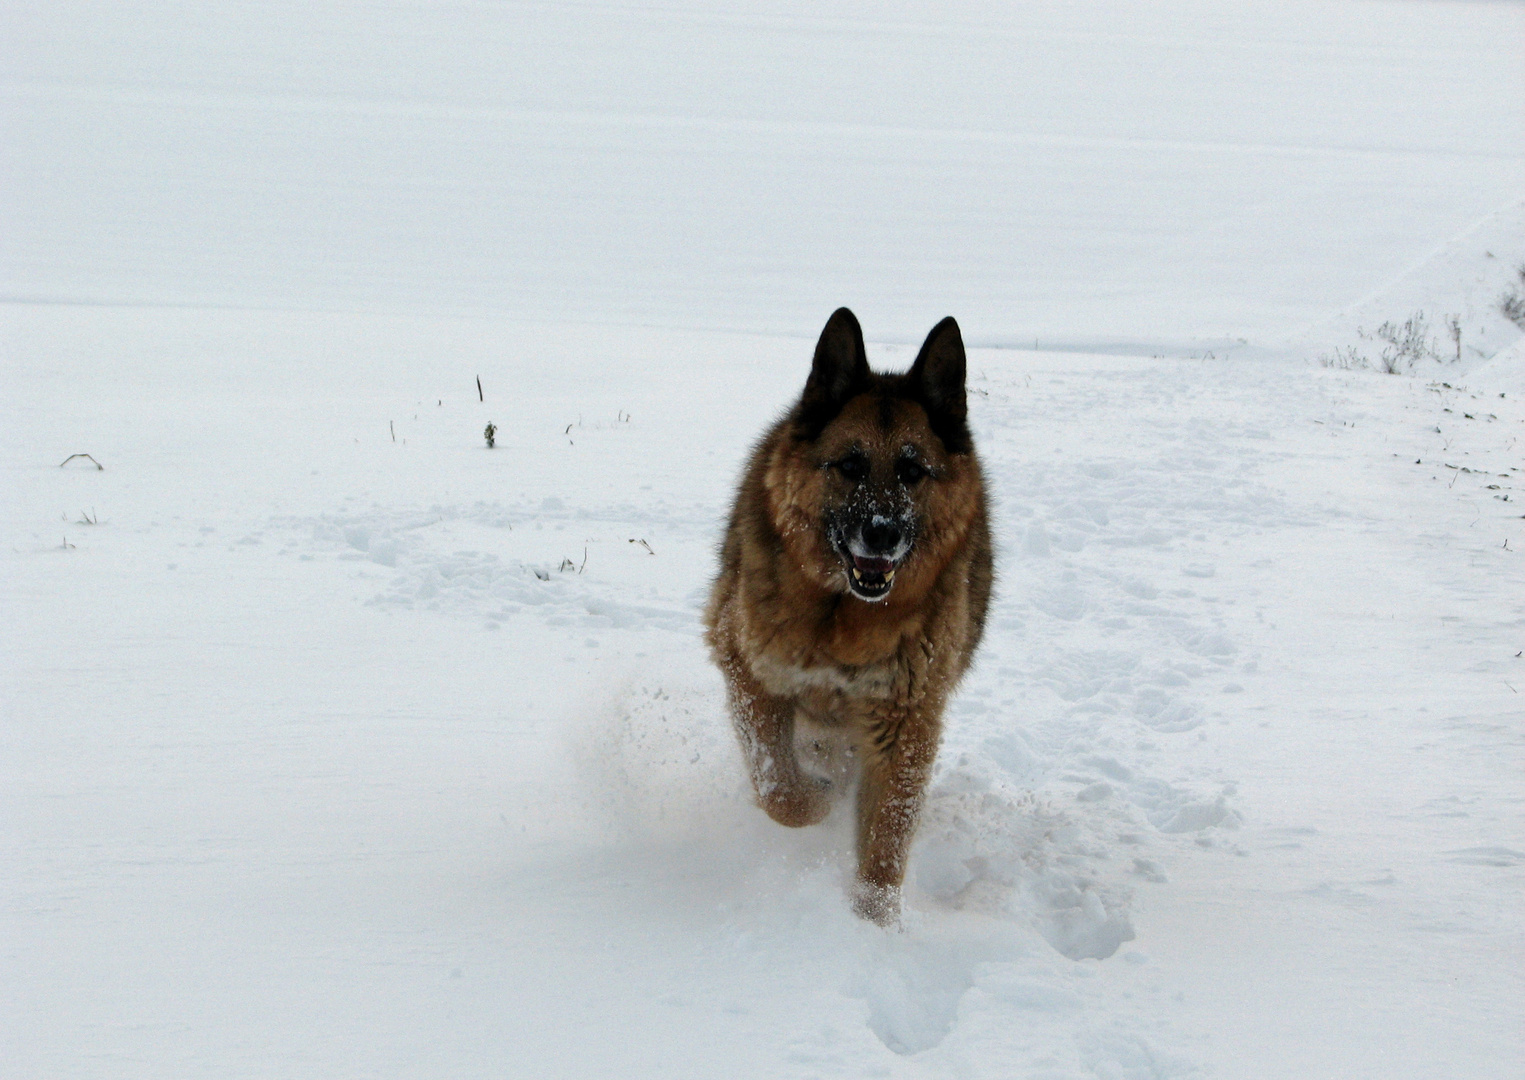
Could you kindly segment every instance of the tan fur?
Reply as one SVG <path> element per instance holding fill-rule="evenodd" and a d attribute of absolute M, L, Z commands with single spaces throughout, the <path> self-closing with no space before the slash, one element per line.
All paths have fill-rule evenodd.
<path fill-rule="evenodd" d="M 942 711 L 979 643 L 992 582 L 991 546 L 980 466 L 972 447 L 953 453 L 932 429 L 926 409 L 904 391 L 905 376 L 870 376 L 865 391 L 853 394 L 814 439 L 801 430 L 799 407 L 770 429 L 749 459 L 722 547 L 721 565 L 706 614 L 708 644 L 727 681 L 732 715 L 760 805 L 778 823 L 796 827 L 820 822 L 841 785 L 802 770 L 796 754 L 797 725 L 834 733 L 847 742 L 858 772 L 856 911 L 882 924 L 896 920 L 908 851 L 941 734 Z M 914 542 L 884 599 L 869 603 L 849 590 L 846 565 L 828 535 L 827 516 L 852 496 L 829 464 L 850 451 L 865 454 L 884 499 L 908 500 L 917 526 Z M 893 484 L 894 460 L 910 445 L 922 453 L 932 475 L 911 486 Z M 958 344 L 960 408 L 963 365 L 961 340 Z"/>

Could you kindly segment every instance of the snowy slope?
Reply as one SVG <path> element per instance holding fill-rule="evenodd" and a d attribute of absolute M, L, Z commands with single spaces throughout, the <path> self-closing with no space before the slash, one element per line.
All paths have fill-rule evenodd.
<path fill-rule="evenodd" d="M 500 312 L 523 318 L 799 333 L 845 302 L 883 339 L 909 341 L 946 312 L 956 312 L 979 344 L 1079 346 L 1199 355 L 1240 341 L 1269 346 L 1381 287 L 1432 247 L 1521 196 L 1525 21 L 1518 5 L 1307 0 L 1097 0 L 1032 3 L 581 3 L 420 0 L 382 5 L 326 0 L 199 4 L 162 0 L 56 0 L 0 5 L 0 191 L 0 296 L 39 301 Z"/>
<path fill-rule="evenodd" d="M 347 1076 L 1520 1078 L 1525 957 L 1525 659 L 1525 354 L 1489 301 L 1524 257 L 1517 4 L 1155 4 L 727 6 L 520 3 L 7 5 L 0 13 L 0 293 L 0 560 L 0 1072 L 7 1077 Z M 805 833 L 779 830 L 751 805 L 697 624 L 719 527 L 749 441 L 800 390 L 819 323 L 843 301 L 859 310 L 877 367 L 903 367 L 932 321 L 955 313 L 971 342 L 971 416 L 996 496 L 1001 581 L 982 657 L 955 701 L 897 932 L 860 924 L 844 904 L 851 836 L 841 815 Z M 1320 365 L 1317 356 L 1417 310 L 1465 314 L 1467 356 L 1396 377 Z"/>

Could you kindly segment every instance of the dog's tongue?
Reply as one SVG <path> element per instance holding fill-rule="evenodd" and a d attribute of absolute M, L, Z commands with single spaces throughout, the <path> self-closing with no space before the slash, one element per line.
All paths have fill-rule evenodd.
<path fill-rule="evenodd" d="M 876 558 L 853 555 L 853 562 L 856 569 L 861 573 L 885 574 L 894 569 L 894 562 L 886 558 Z"/>

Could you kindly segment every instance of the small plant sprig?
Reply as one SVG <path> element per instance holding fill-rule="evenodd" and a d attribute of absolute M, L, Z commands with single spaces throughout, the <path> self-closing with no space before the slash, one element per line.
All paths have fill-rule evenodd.
<path fill-rule="evenodd" d="M 1520 329 L 1525 331 L 1525 262 L 1515 267 L 1520 280 L 1520 286 L 1509 289 L 1500 295 L 1498 305 L 1500 312 Z"/>
<path fill-rule="evenodd" d="M 1429 325 L 1423 311 L 1416 311 L 1400 325 L 1392 321 L 1384 321 L 1373 333 L 1359 327 L 1357 333 L 1362 341 L 1380 343 L 1382 347 L 1375 363 L 1354 346 L 1342 347 L 1332 354 L 1319 357 L 1322 366 L 1348 370 L 1375 368 L 1387 374 L 1398 374 L 1413 370 L 1421 361 L 1432 360 L 1438 363 L 1445 362 L 1430 335 Z M 1457 349 L 1457 359 L 1460 360 L 1460 325 L 1458 316 L 1448 316 L 1446 323 Z"/>
<path fill-rule="evenodd" d="M 1361 335 L 1369 340 L 1373 338 L 1384 343 L 1380 356 L 1381 370 L 1389 374 L 1399 374 L 1406 368 L 1411 371 L 1418 362 L 1427 359 L 1440 360 L 1440 356 L 1433 348 L 1429 334 L 1429 327 L 1423 312 L 1419 311 L 1410 316 L 1400 327 L 1391 321 L 1385 321 L 1371 336 Z"/>
<path fill-rule="evenodd" d="M 488 448 L 495 448 L 495 437 L 497 430 L 496 425 L 489 421 L 484 430 L 484 437 Z"/>

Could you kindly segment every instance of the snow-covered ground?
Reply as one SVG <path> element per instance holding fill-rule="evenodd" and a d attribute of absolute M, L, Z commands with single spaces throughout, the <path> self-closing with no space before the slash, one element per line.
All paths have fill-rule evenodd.
<path fill-rule="evenodd" d="M 1496 307 L 1525 262 L 1525 11 L 1514 3 L 904 4 L 116 3 L 0 7 L 0 470 L 0 846 L 0 1076 L 15 1077 L 359 1076 L 1520 1078 L 1525 1067 L 1525 345 Z M 903 366 L 936 318 L 957 314 L 971 343 L 971 416 L 996 496 L 1001 581 L 982 658 L 955 700 L 897 932 L 862 924 L 848 911 L 849 823 L 787 833 L 752 807 L 696 619 L 735 474 L 752 438 L 800 389 L 819 324 L 841 302 L 861 314 L 877 366 Z M 1380 375 L 1381 328 L 1424 312 L 1430 348 L 1409 373 Z"/>

